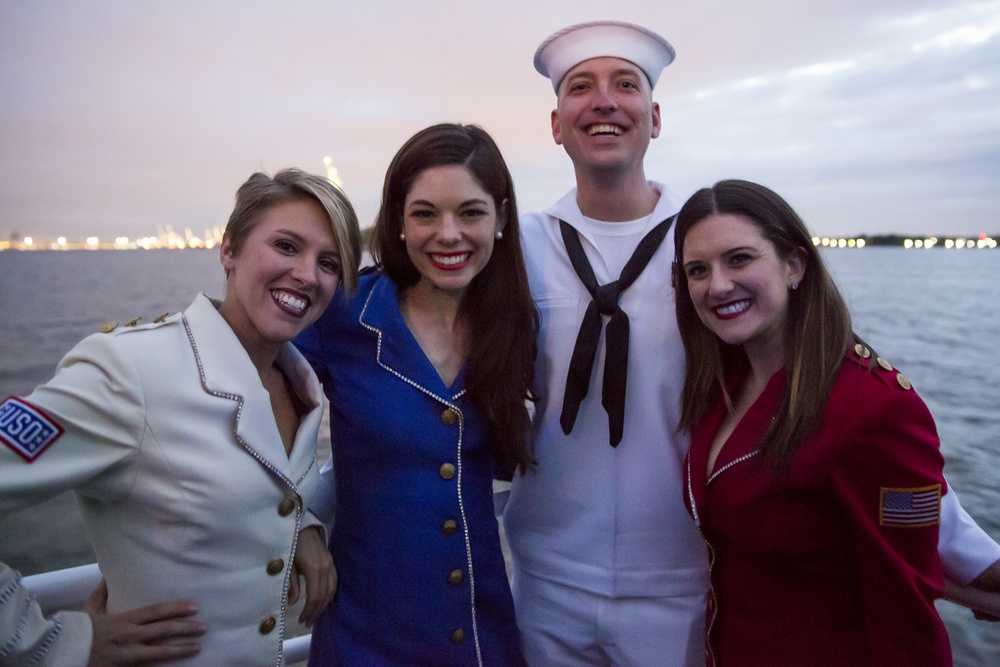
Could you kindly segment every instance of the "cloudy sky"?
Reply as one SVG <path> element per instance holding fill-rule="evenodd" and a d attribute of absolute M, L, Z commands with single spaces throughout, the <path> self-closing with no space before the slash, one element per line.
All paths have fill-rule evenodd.
<path fill-rule="evenodd" d="M 598 0 L 360 0 L 232 0 L 0 0 L 0 240 L 16 232 L 42 239 L 152 235 L 166 225 L 196 232 L 225 223 L 236 187 L 253 171 L 295 166 L 322 173 L 324 156 L 331 155 L 364 224 L 373 219 L 385 169 L 396 149 L 415 131 L 439 121 L 477 122 L 494 135 L 512 167 L 522 210 L 543 208 L 573 184 L 570 162 L 551 138 L 548 119 L 555 100 L 548 81 L 534 72 L 530 60 L 538 43 L 557 28 L 582 21 L 608 17 L 642 23 L 668 37 L 679 53 L 654 91 L 663 111 L 664 131 L 647 153 L 647 175 L 688 193 L 723 177 L 760 180 L 785 195 L 820 235 L 852 235 L 861 233 L 1000 234 L 1000 0 L 841 0 L 821 3 L 798 0 Z"/>

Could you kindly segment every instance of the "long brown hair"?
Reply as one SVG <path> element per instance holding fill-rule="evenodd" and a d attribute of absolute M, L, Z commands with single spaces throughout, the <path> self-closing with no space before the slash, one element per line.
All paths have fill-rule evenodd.
<path fill-rule="evenodd" d="M 738 215 L 753 222 L 774 246 L 779 257 L 785 259 L 800 248 L 805 254 L 805 273 L 797 289 L 789 294 L 785 355 L 788 381 L 776 418 L 761 442 L 765 455 L 777 471 L 785 470 L 796 448 L 817 426 L 848 346 L 854 337 L 849 311 L 803 221 L 785 200 L 773 191 L 761 185 L 741 180 L 726 180 L 698 191 L 683 205 L 675 224 L 675 298 L 677 319 L 685 350 L 687 368 L 683 392 L 680 429 L 690 430 L 702 415 L 705 408 L 721 396 L 731 409 L 732 402 L 726 388 L 726 380 L 732 370 L 748 363 L 743 347 L 725 344 L 700 321 L 689 293 L 687 277 L 682 269 L 685 237 L 697 223 L 714 214 Z"/>
<path fill-rule="evenodd" d="M 504 236 L 496 241 L 489 262 L 472 281 L 460 307 L 470 323 L 472 344 L 466 374 L 468 395 L 487 420 L 490 449 L 502 475 L 509 476 L 516 466 L 525 469 L 535 464 L 530 441 L 530 421 L 525 401 L 534 399 L 530 393 L 540 316 L 531 298 L 521 245 L 516 202 L 512 178 L 497 145 L 483 129 L 472 125 L 440 124 L 422 130 L 408 140 L 393 158 L 385 178 L 381 204 L 371 237 L 371 254 L 377 263 L 401 291 L 419 281 L 421 275 L 410 259 L 399 236 L 402 230 L 405 199 L 417 177 L 428 168 L 447 165 L 460 165 L 466 168 L 493 198 Z"/>

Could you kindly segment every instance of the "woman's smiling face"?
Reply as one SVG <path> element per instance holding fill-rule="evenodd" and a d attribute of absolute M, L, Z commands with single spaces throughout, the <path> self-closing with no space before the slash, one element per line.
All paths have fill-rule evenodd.
<path fill-rule="evenodd" d="M 764 237 L 759 226 L 747 217 L 728 214 L 714 214 L 691 226 L 684 241 L 682 267 L 687 277 L 689 294 L 701 321 L 726 343 L 743 346 L 752 358 L 758 352 L 783 355 L 790 288 L 802 279 L 804 263 L 799 255 L 794 253 L 787 260 L 779 257 L 774 244 Z"/>
<path fill-rule="evenodd" d="M 493 198 L 482 186 L 467 168 L 460 165 L 444 165 L 426 169 L 416 177 L 406 197 L 403 212 L 403 230 L 408 256 L 420 274 L 419 287 L 423 289 L 439 290 L 461 297 L 465 293 L 474 277 L 482 271 L 491 257 L 498 223 L 497 211 Z"/>
<path fill-rule="evenodd" d="M 279 204 L 263 212 L 239 248 L 234 251 L 227 237 L 221 247 L 222 262 L 227 274 L 226 296 L 220 311 L 249 352 L 263 351 L 292 340 L 322 314 L 335 293 L 341 274 L 341 261 L 328 214 L 318 202 L 305 198 Z"/>

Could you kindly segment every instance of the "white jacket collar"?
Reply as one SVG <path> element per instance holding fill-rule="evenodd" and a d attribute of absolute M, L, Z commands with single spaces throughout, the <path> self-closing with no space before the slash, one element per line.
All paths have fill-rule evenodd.
<path fill-rule="evenodd" d="M 311 408 L 300 423 L 290 457 L 286 453 L 274 418 L 269 395 L 263 386 L 257 371 L 240 341 L 218 311 L 217 302 L 200 293 L 184 313 L 184 318 L 192 346 L 197 358 L 205 391 L 238 402 L 233 430 L 241 444 L 261 462 L 295 486 L 315 463 L 315 443 L 322 412 L 321 388 L 315 375 L 302 355 L 289 343 L 283 346 L 277 360 L 298 395 Z"/>

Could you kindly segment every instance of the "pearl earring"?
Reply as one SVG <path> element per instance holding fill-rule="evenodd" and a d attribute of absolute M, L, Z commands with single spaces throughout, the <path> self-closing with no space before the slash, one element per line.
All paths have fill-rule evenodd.
<path fill-rule="evenodd" d="M 402 231 L 399 235 L 400 242 L 401 241 L 405 241 L 405 233 L 403 232 Z"/>
<path fill-rule="evenodd" d="M 790 287 L 793 291 L 798 289 L 799 285 L 799 283 L 797 282 L 793 282 Z"/>
<path fill-rule="evenodd" d="M 503 234 L 502 230 L 497 230 L 495 234 L 495 239 L 499 240 L 503 238 Z"/>

